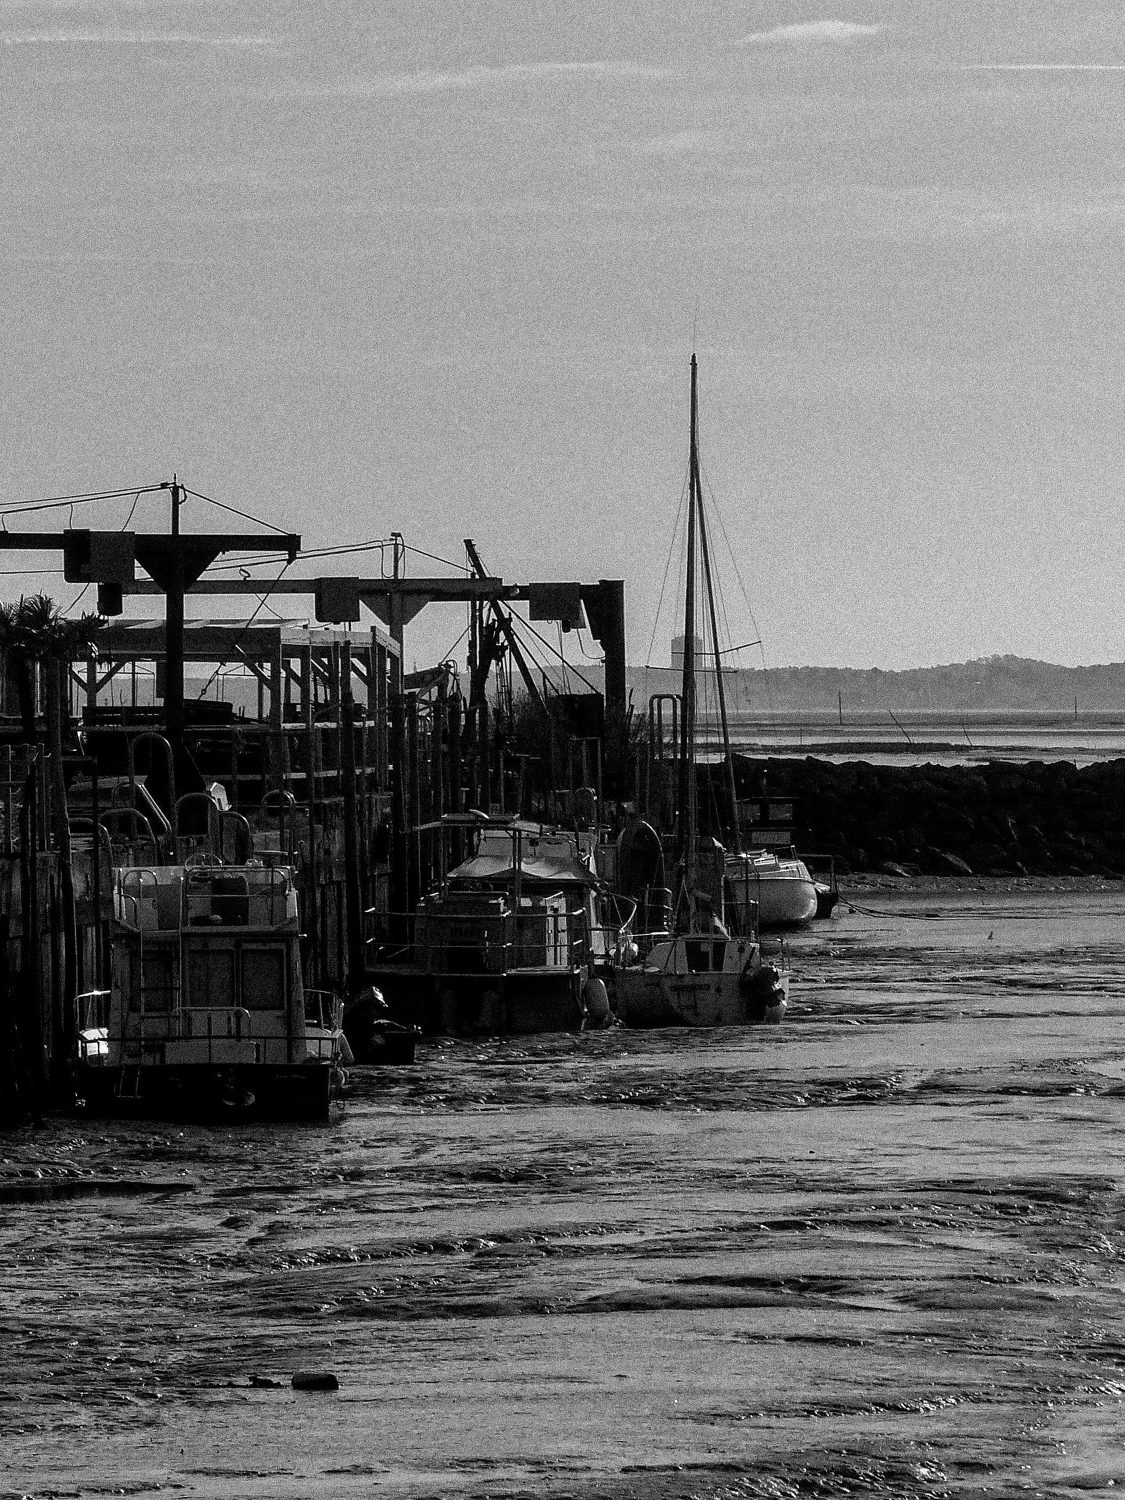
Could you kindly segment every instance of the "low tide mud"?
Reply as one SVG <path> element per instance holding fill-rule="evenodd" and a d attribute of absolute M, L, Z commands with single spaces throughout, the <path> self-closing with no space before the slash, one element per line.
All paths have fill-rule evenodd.
<path fill-rule="evenodd" d="M 412 1069 L 356 1071 L 346 1118 L 336 1127 L 191 1129 L 56 1121 L 0 1139 L 0 1495 L 381 1496 L 700 1497 L 1111 1495 L 1125 1487 L 1122 1138 L 1125 1074 L 1125 891 L 1018 891 L 996 888 L 950 892 L 865 889 L 845 895 L 836 918 L 791 942 L 792 1010 L 784 1027 L 760 1031 L 611 1033 L 489 1042 L 427 1042 Z M 334 1373 L 338 1391 L 294 1390 L 296 1371 Z"/>

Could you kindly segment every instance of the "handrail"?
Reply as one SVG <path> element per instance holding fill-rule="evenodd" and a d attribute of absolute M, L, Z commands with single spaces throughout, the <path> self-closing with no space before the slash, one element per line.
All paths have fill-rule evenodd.
<path fill-rule="evenodd" d="M 78 1030 L 94 1029 L 108 1025 L 108 1015 L 103 1020 L 101 1011 L 108 1011 L 108 1005 L 102 1002 L 108 1002 L 112 992 L 107 989 L 96 989 L 81 992 L 75 996 L 75 1009 L 79 1019 Z"/>
<path fill-rule="evenodd" d="M 135 752 L 137 744 L 144 740 L 154 740 L 163 749 L 167 765 L 169 800 L 169 820 L 173 854 L 178 856 L 177 804 L 175 786 L 175 766 L 173 750 L 169 740 L 154 730 L 143 730 L 128 737 L 127 744 L 128 770 L 130 786 L 135 801 L 136 795 L 136 779 Z"/>
<path fill-rule="evenodd" d="M 304 991 L 305 1015 L 306 1024 L 318 1025 L 327 1029 L 339 1029 L 342 1019 L 344 1004 L 342 998 L 332 991 L 307 987 Z"/>
<path fill-rule="evenodd" d="M 98 826 L 111 842 L 111 849 L 113 837 L 111 830 L 105 826 L 107 819 L 129 818 L 141 825 L 140 833 L 151 841 L 153 864 L 159 861 L 159 843 L 148 818 L 138 809 L 127 804 L 115 805 L 100 811 Z"/>

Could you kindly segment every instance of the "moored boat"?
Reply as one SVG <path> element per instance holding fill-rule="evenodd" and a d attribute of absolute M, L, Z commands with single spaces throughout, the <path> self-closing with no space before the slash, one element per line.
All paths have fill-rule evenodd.
<path fill-rule="evenodd" d="M 740 912 L 756 906 L 759 927 L 764 929 L 802 926 L 817 917 L 819 904 L 817 884 L 802 860 L 793 855 L 780 854 L 772 850 L 756 848 L 726 855 L 725 874 L 732 893 L 732 897 Z"/>
<path fill-rule="evenodd" d="M 678 809 L 679 855 L 672 883 L 666 930 L 634 934 L 632 948 L 607 967 L 612 1001 L 620 1020 L 632 1026 L 721 1026 L 780 1022 L 788 1002 L 788 974 L 764 960 L 758 938 L 758 906 L 752 899 L 731 904 L 728 921 L 726 866 L 730 858 L 718 842 L 702 838 L 699 833 L 695 730 L 697 722 L 696 643 L 696 552 L 702 551 L 702 574 L 715 662 L 721 659 L 698 455 L 697 366 L 694 354 L 691 363 L 690 429 L 683 665 L 680 727 Z M 741 858 L 722 670 L 715 672 L 729 783 L 729 813 L 735 840 L 734 858 Z M 652 839 L 643 836 L 647 824 L 628 830 L 634 863 Z M 651 889 L 638 899 L 638 910 L 652 909 Z M 663 886 L 662 856 L 660 870 L 651 872 Z"/>
<path fill-rule="evenodd" d="M 439 837 L 442 873 L 413 913 L 413 942 L 400 963 L 383 954 L 369 966 L 369 980 L 392 1000 L 392 1011 L 402 1010 L 409 995 L 412 1014 L 423 1017 L 426 1032 L 468 1035 L 532 1034 L 580 1029 L 584 1019 L 584 992 L 593 966 L 615 947 L 618 925 L 604 921 L 603 888 L 593 862 L 596 836 L 521 819 L 476 813 L 450 814 L 418 831 Z M 468 857 L 449 863 L 450 852 L 468 845 Z"/>
<path fill-rule="evenodd" d="M 233 1117 L 326 1120 L 342 1097 L 345 1050 L 341 1001 L 329 993 L 303 987 L 296 891 L 289 868 L 262 864 L 231 866 L 214 863 L 119 868 L 114 875 L 110 989 L 78 997 L 80 1026 L 75 1070 L 76 1094 L 90 1112 L 102 1114 L 200 1118 Z"/>

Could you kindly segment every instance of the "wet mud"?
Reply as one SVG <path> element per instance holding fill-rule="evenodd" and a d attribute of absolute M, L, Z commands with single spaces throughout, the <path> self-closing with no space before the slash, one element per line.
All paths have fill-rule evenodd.
<path fill-rule="evenodd" d="M 640 1497 L 1002 1496 L 1115 1494 L 1125 1487 L 1122 1136 L 1125 1083 L 1125 890 L 1106 892 L 871 892 L 792 944 L 792 1008 L 784 1026 L 758 1031 L 606 1033 L 487 1042 L 427 1042 L 412 1069 L 355 1071 L 346 1118 L 334 1127 L 181 1127 L 60 1121 L 0 1137 L 0 1496 L 31 1495 Z M 294 1390 L 297 1371 L 334 1373 L 338 1391 Z"/>

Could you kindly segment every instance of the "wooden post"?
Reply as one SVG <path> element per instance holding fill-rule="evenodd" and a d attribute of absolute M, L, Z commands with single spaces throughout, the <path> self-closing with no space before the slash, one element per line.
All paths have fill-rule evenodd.
<path fill-rule="evenodd" d="M 351 647 L 345 642 L 340 651 L 342 709 L 341 738 L 341 769 L 343 800 L 345 877 L 344 882 L 347 962 L 346 981 L 349 994 L 355 994 L 361 986 L 364 967 L 364 940 L 361 881 L 358 855 L 354 700 L 352 694 Z"/>

